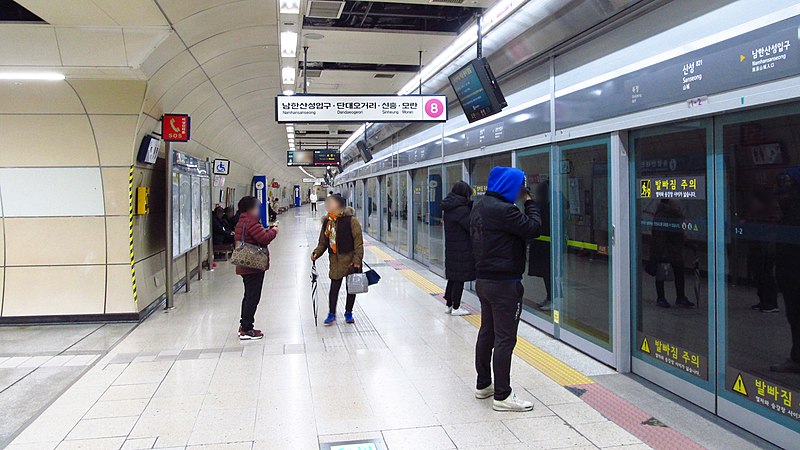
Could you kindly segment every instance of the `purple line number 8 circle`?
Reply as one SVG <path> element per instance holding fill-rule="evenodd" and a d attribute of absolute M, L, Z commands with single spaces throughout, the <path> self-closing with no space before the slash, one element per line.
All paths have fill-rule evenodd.
<path fill-rule="evenodd" d="M 444 107 L 441 101 L 437 99 L 429 99 L 425 104 L 425 111 L 427 116 L 434 119 L 440 117 L 444 111 Z"/>

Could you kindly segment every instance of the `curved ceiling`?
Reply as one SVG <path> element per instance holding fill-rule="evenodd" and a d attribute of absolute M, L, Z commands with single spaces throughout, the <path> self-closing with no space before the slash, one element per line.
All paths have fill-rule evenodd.
<path fill-rule="evenodd" d="M 192 116 L 192 141 L 183 148 L 199 156 L 220 156 L 230 159 L 237 167 L 287 180 L 295 180 L 304 175 L 298 169 L 286 167 L 287 136 L 285 127 L 277 124 L 274 118 L 274 97 L 287 89 L 301 90 L 302 76 L 298 69 L 295 85 L 282 85 L 282 67 L 298 68 L 298 58 L 281 58 L 279 37 L 281 31 L 293 31 L 300 35 L 297 51 L 299 58 L 302 45 L 311 45 L 309 60 L 347 63 L 416 64 L 420 51 L 425 52 L 425 60 L 431 59 L 454 39 L 456 34 L 415 30 L 403 32 L 375 29 L 329 28 L 303 28 L 302 14 L 280 14 L 277 0 L 70 0 L 68 9 L 63 3 L 50 0 L 15 0 L 44 20 L 46 24 L 0 24 L 0 67 L 53 68 L 60 70 L 70 79 L 143 79 L 149 81 L 139 126 L 145 131 L 151 131 L 164 112 L 188 113 Z M 374 78 L 375 71 L 324 70 L 322 76 L 311 81 L 309 92 L 338 93 L 393 93 L 414 75 L 399 72 L 392 78 Z M 305 145 L 322 145 L 330 137 L 332 146 L 338 146 L 342 134 L 356 128 L 351 125 L 297 127 L 297 140 L 314 135 Z M 407 4 L 429 5 L 425 0 L 407 0 Z M 305 38 L 309 31 L 315 33 L 318 40 L 310 41 Z M 306 11 L 302 0 L 298 10 Z"/>

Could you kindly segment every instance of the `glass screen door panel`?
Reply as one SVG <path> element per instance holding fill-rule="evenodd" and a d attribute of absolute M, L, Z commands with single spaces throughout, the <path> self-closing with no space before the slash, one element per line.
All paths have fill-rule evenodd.
<path fill-rule="evenodd" d="M 635 356 L 692 383 L 711 389 L 708 379 L 713 379 L 714 366 L 708 338 L 714 325 L 708 320 L 715 307 L 709 284 L 709 241 L 710 237 L 709 210 L 713 205 L 708 163 L 711 132 L 707 122 L 688 122 L 631 134 L 633 155 L 632 162 L 632 241 L 633 351 Z"/>
<path fill-rule="evenodd" d="M 363 204 L 364 194 L 364 187 L 363 180 L 356 180 L 355 183 L 356 193 L 355 204 L 356 216 L 363 225 L 364 221 L 365 213 Z M 320 205 L 319 208 L 325 208 Z M 323 201 L 324 199 L 322 196 L 321 198 Z"/>
<path fill-rule="evenodd" d="M 523 301 L 523 308 L 549 321 L 553 318 L 551 309 L 552 301 L 551 245 L 550 222 L 550 147 L 523 152 L 518 152 L 516 167 L 525 172 L 527 184 L 535 196 L 541 210 L 542 216 L 543 229 L 540 237 L 530 244 L 528 248 L 528 262 L 522 283 L 525 289 Z"/>
<path fill-rule="evenodd" d="M 427 169 L 418 169 L 413 172 L 413 200 L 413 220 L 412 224 L 413 252 L 413 259 L 427 265 L 429 260 L 429 239 L 428 220 L 427 216 L 428 212 L 427 191 Z"/>
<path fill-rule="evenodd" d="M 367 232 L 373 237 L 380 240 L 380 231 L 379 224 L 380 220 L 378 208 L 379 197 L 378 196 L 378 183 L 377 178 L 374 177 L 367 180 L 366 189 L 366 197 L 365 201 L 366 205 L 366 210 Z"/>
<path fill-rule="evenodd" d="M 795 105 L 754 113 L 742 114 L 720 120 L 717 129 L 717 151 L 722 153 L 723 176 L 717 184 L 723 191 L 718 217 L 718 236 L 724 236 L 724 241 L 718 243 L 718 253 L 724 254 L 718 284 L 721 292 L 720 311 L 720 384 L 718 391 L 720 395 L 748 409 L 796 430 L 800 430 L 800 131 L 800 107 Z"/>
<path fill-rule="evenodd" d="M 397 202 L 394 211 L 394 219 L 396 223 L 397 232 L 396 236 L 397 242 L 397 250 L 403 254 L 408 254 L 408 199 L 407 190 L 408 184 L 406 171 L 398 174 L 397 187 Z"/>
<path fill-rule="evenodd" d="M 444 234 L 441 205 L 444 183 L 441 166 L 436 166 L 428 168 L 428 195 L 427 199 L 428 207 L 430 247 L 429 260 L 429 265 L 444 269 Z"/>
<path fill-rule="evenodd" d="M 611 347 L 611 307 L 609 238 L 610 220 L 609 145 L 606 139 L 561 146 L 562 153 L 560 176 L 561 213 L 562 239 L 560 243 L 562 259 L 561 287 L 562 299 L 559 311 L 561 326 L 610 351 Z"/>
<path fill-rule="evenodd" d="M 381 240 L 394 249 L 396 245 L 396 228 L 393 229 L 394 216 L 394 211 L 397 194 L 396 193 L 396 174 L 390 174 L 383 177 L 381 193 L 382 197 L 381 209 L 382 227 Z"/>

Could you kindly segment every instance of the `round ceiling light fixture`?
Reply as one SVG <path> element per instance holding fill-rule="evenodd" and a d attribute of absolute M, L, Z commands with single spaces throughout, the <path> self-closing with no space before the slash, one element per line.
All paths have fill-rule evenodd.
<path fill-rule="evenodd" d="M 318 33 L 307 33 L 303 36 L 308 40 L 320 40 L 326 37 L 322 34 Z"/>

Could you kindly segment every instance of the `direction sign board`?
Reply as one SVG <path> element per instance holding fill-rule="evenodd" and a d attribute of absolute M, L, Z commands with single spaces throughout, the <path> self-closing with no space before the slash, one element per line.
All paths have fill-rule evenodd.
<path fill-rule="evenodd" d="M 322 95 L 294 95 L 290 96 L 277 96 L 275 102 L 277 123 L 344 122 L 445 122 L 447 118 L 447 98 L 443 95 L 410 95 L 406 96 L 390 95 L 350 95 L 344 96 Z"/>

